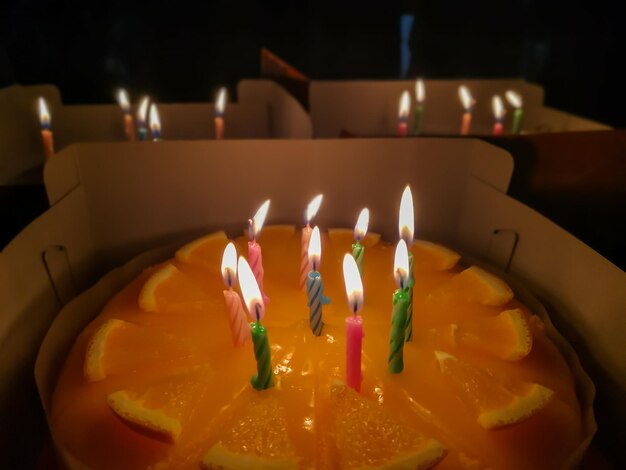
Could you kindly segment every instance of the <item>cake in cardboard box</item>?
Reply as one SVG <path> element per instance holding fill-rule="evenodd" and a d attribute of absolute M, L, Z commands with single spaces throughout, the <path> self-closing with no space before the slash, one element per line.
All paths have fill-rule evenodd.
<path fill-rule="evenodd" d="M 399 241 L 396 246 L 367 231 L 367 214 L 364 210 L 355 229 L 356 244 L 351 229 L 330 229 L 324 234 L 308 225 L 301 231 L 292 226 L 269 226 L 262 230 L 264 212 L 250 221 L 250 241 L 244 236 L 230 242 L 224 232 L 212 233 L 180 248 L 173 258 L 149 268 L 116 294 L 76 339 L 59 376 L 48 417 L 56 446 L 76 467 L 128 469 L 149 468 L 230 469 L 253 468 L 334 468 L 549 469 L 569 467 L 586 439 L 574 373 L 546 330 L 545 321 L 518 299 L 505 281 L 479 266 L 461 266 L 459 254 L 438 244 L 412 238 L 412 207 L 403 196 Z"/>

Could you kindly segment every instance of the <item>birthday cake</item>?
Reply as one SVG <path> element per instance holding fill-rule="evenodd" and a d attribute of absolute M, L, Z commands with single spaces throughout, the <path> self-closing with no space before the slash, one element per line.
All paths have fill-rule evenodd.
<path fill-rule="evenodd" d="M 240 257 L 238 270 L 221 266 L 229 240 L 223 232 L 213 233 L 180 248 L 173 259 L 147 269 L 113 297 L 99 315 L 77 337 L 58 378 L 48 417 L 55 444 L 77 467 L 133 469 L 350 468 L 551 469 L 568 467 L 585 439 L 575 375 L 545 330 L 544 322 L 519 301 L 504 281 L 478 266 L 460 267 L 457 252 L 420 239 L 410 243 L 412 278 L 402 278 L 394 261 L 401 250 L 370 233 L 362 237 L 358 253 L 354 250 L 351 230 L 335 229 L 321 235 L 321 252 L 303 284 L 301 274 L 302 234 L 292 226 L 268 226 L 257 237 L 264 257 L 256 261 L 245 236 L 234 240 L 234 250 L 247 255 L 252 269 Z M 362 296 L 357 301 L 344 282 L 346 253 L 354 253 L 362 272 Z M 256 296 L 245 292 L 244 277 L 252 272 L 260 283 Z M 323 289 L 316 290 L 313 272 L 323 280 Z M 358 318 L 356 334 L 346 327 Z M 238 293 L 237 274 L 243 295 Z"/>

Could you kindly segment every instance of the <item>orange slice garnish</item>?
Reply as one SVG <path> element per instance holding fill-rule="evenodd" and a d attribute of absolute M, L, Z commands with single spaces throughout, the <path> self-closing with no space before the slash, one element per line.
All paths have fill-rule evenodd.
<path fill-rule="evenodd" d="M 551 390 L 539 384 L 518 381 L 511 378 L 497 375 L 487 368 L 479 368 L 460 360 L 454 356 L 437 350 L 435 354 L 441 371 L 447 382 L 453 385 L 462 399 L 477 412 L 477 421 L 484 428 L 490 430 L 496 429 L 517 424 L 529 418 L 544 408 L 555 393 Z"/>
<path fill-rule="evenodd" d="M 495 306 L 502 306 L 509 302 L 513 297 L 513 293 L 510 287 L 502 280 L 498 277 L 476 266 L 472 266 L 462 272 L 454 278 L 452 282 L 464 292 L 468 300 L 478 302 L 484 305 Z"/>
<path fill-rule="evenodd" d="M 449 270 L 457 264 L 460 258 L 459 254 L 448 248 L 425 240 L 414 240 L 411 250 L 414 256 L 414 265 L 416 268 L 423 267 L 439 271 Z"/>
<path fill-rule="evenodd" d="M 202 399 L 214 376 L 213 372 L 209 366 L 203 365 L 181 371 L 177 373 L 165 376 L 147 385 L 133 386 L 108 394 L 107 401 L 109 407 L 135 430 L 144 434 L 161 438 L 171 442 L 177 441 L 183 430 L 184 423 L 189 420 L 198 401 Z"/>
<path fill-rule="evenodd" d="M 506 360 L 519 360 L 525 357 L 530 353 L 533 343 L 533 336 L 531 330 L 524 314 L 520 309 L 511 309 L 502 312 L 494 317 L 476 319 L 472 322 L 460 325 L 453 325 L 453 333 L 457 344 L 467 346 L 473 349 L 489 353 Z"/>
<path fill-rule="evenodd" d="M 150 327 L 139 326 L 132 323 L 116 319 L 109 319 L 93 335 L 87 347 L 83 369 L 86 380 L 90 382 L 100 381 L 111 375 L 118 375 L 128 373 L 140 369 L 144 371 L 174 367 L 178 364 L 188 364 L 197 363 L 197 359 L 191 352 L 185 340 Z"/>
<path fill-rule="evenodd" d="M 294 448 L 288 434 L 285 408 L 270 391 L 255 394 L 237 414 L 229 428 L 225 429 L 219 442 L 214 445 L 203 457 L 201 461 L 201 466 L 206 469 L 212 469 L 235 470 L 245 468 L 284 469 L 297 469 L 299 464 L 295 454 Z"/>
<path fill-rule="evenodd" d="M 139 297 L 139 305 L 141 309 L 150 312 L 169 312 L 190 311 L 202 307 L 207 300 L 207 295 L 180 271 L 172 264 L 166 264 L 153 274 L 145 283 L 141 290 Z"/>
<path fill-rule="evenodd" d="M 444 458 L 447 452 L 445 447 L 437 440 L 424 436 L 413 428 L 389 415 L 379 404 L 362 396 L 350 388 L 343 385 L 334 385 L 331 392 L 331 403 L 334 420 L 336 442 L 341 468 L 386 468 L 427 469 L 433 467 Z"/>
<path fill-rule="evenodd" d="M 176 253 L 176 259 L 182 262 L 212 268 L 219 269 L 224 248 L 228 242 L 226 234 L 222 231 L 218 231 L 202 237 L 191 242 L 180 248 Z"/>

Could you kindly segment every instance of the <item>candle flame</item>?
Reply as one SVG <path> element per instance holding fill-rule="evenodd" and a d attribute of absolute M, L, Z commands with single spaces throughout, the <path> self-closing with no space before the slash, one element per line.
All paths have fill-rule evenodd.
<path fill-rule="evenodd" d="M 394 277 L 395 281 L 399 288 L 403 289 L 406 286 L 409 272 L 409 266 L 408 249 L 405 241 L 401 239 L 398 243 L 396 248 L 394 262 Z"/>
<path fill-rule="evenodd" d="M 358 217 L 357 222 L 354 229 L 354 237 L 357 241 L 361 241 L 365 236 L 367 234 L 369 222 L 369 209 L 364 207 L 361 211 Z"/>
<path fill-rule="evenodd" d="M 43 97 L 39 97 L 38 102 L 39 117 L 42 128 L 47 129 L 50 127 L 50 121 L 51 123 L 50 115 L 46 101 Z"/>
<path fill-rule="evenodd" d="M 405 90 L 402 94 L 400 99 L 399 106 L 399 119 L 405 121 L 409 118 L 408 117 L 410 106 L 410 96 L 409 92 Z"/>
<path fill-rule="evenodd" d="M 313 229 L 309 242 L 308 251 L 308 257 L 311 269 L 311 271 L 318 271 L 320 266 L 321 258 L 321 239 L 319 227 L 315 226 Z"/>
<path fill-rule="evenodd" d="M 221 267 L 222 276 L 225 283 L 230 289 L 236 284 L 237 280 L 237 252 L 235 246 L 232 242 L 229 242 L 224 250 Z"/>
<path fill-rule="evenodd" d="M 225 87 L 222 87 L 218 92 L 215 105 L 215 111 L 216 115 L 220 116 L 224 113 L 226 104 L 227 91 Z"/>
<path fill-rule="evenodd" d="M 425 88 L 423 79 L 420 78 L 416 80 L 415 84 L 416 102 L 420 104 L 424 102 L 425 98 Z"/>
<path fill-rule="evenodd" d="M 500 96 L 498 95 L 494 95 L 492 99 L 492 107 L 495 119 L 499 121 L 499 120 L 503 119 L 506 113 L 506 111 L 504 108 L 503 102 Z"/>
<path fill-rule="evenodd" d="M 149 118 L 150 120 L 149 125 L 152 133 L 155 137 L 159 135 L 161 130 L 161 126 L 160 119 L 157 107 L 154 103 L 150 107 L 150 111 Z"/>
<path fill-rule="evenodd" d="M 410 186 L 407 185 L 402 195 L 399 212 L 399 232 L 400 238 L 404 240 L 407 246 L 411 246 L 413 241 L 414 225 L 414 215 L 413 198 Z"/>
<path fill-rule="evenodd" d="M 508 90 L 505 94 L 507 100 L 513 107 L 517 108 L 521 108 L 523 104 L 522 98 L 521 95 L 516 92 L 512 90 Z"/>
<path fill-rule="evenodd" d="M 241 256 L 239 256 L 237 266 L 237 268 L 239 275 L 240 286 L 245 305 L 251 318 L 255 321 L 259 321 L 263 318 L 265 311 L 263 300 L 257 281 L 247 261 Z"/>
<path fill-rule="evenodd" d="M 363 286 L 359 270 L 355 260 L 351 254 L 345 253 L 343 261 L 343 270 L 345 287 L 349 306 L 354 314 L 358 313 L 362 309 L 363 303 Z"/>
<path fill-rule="evenodd" d="M 129 100 L 128 95 L 125 89 L 122 88 L 118 90 L 117 95 L 117 100 L 124 113 L 128 114 L 130 111 L 130 104 Z"/>
<path fill-rule="evenodd" d="M 469 90 L 465 85 L 461 85 L 458 90 L 460 100 L 464 109 L 468 112 L 470 111 L 475 102 Z"/>
<path fill-rule="evenodd" d="M 263 227 L 267 214 L 270 204 L 270 200 L 268 199 L 260 206 L 253 218 L 249 220 L 249 234 L 251 239 L 256 239 L 260 233 Z"/>
<path fill-rule="evenodd" d="M 146 96 L 142 98 L 142 99 L 137 110 L 137 119 L 140 123 L 145 124 L 147 117 L 148 107 L 150 99 L 148 96 Z"/>
<path fill-rule="evenodd" d="M 313 198 L 310 202 L 307 207 L 305 215 L 307 226 L 311 221 L 317 214 L 323 200 L 323 194 L 319 194 Z"/>

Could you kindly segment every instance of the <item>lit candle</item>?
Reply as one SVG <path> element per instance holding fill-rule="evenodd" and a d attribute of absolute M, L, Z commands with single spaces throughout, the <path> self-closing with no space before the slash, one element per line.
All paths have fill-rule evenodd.
<path fill-rule="evenodd" d="M 301 242 L 301 259 L 299 283 L 300 289 L 304 289 L 309 270 L 309 259 L 308 255 L 309 241 L 311 236 L 312 228 L 310 227 L 310 223 L 317 213 L 321 205 L 323 199 L 323 195 L 319 194 L 311 200 L 306 209 L 305 216 L 306 226 L 302 229 Z"/>
<path fill-rule="evenodd" d="M 153 141 L 157 142 L 161 140 L 161 126 L 160 119 L 156 104 L 152 104 L 150 107 L 149 120 L 150 129 L 153 137 Z"/>
<path fill-rule="evenodd" d="M 321 244 L 319 228 L 316 226 L 312 232 L 308 249 L 308 256 L 310 263 L 310 270 L 306 282 L 306 291 L 308 299 L 308 306 L 310 311 L 309 318 L 310 327 L 314 335 L 320 336 L 323 328 L 322 311 L 322 306 L 329 303 L 330 299 L 324 295 L 324 290 L 322 278 L 319 269 L 321 261 Z"/>
<path fill-rule="evenodd" d="M 405 90 L 402 94 L 399 103 L 399 111 L 398 136 L 406 136 L 408 128 L 408 119 L 410 104 L 410 96 L 409 92 Z"/>
<path fill-rule="evenodd" d="M 41 96 L 38 100 L 39 116 L 41 127 L 41 132 L 44 154 L 46 159 L 51 158 L 54 153 L 53 134 L 51 130 L 51 123 L 50 114 L 45 99 Z"/>
<path fill-rule="evenodd" d="M 263 226 L 270 204 L 270 200 L 266 200 L 257 211 L 253 218 L 249 220 L 249 229 L 248 256 L 250 265 L 258 284 L 259 289 L 262 294 L 264 303 L 269 303 L 269 297 L 265 294 L 263 286 L 264 270 L 262 260 L 262 251 L 260 245 L 256 242 Z"/>
<path fill-rule="evenodd" d="M 238 260 L 238 270 L 242 294 L 249 314 L 253 321 L 250 325 L 255 357 L 257 364 L 257 373 L 251 379 L 251 385 L 257 390 L 265 390 L 271 388 L 274 384 L 274 375 L 272 371 L 271 358 L 268 336 L 266 328 L 260 323 L 265 313 L 265 308 L 262 295 L 253 273 L 248 263 L 241 255 Z"/>
<path fill-rule="evenodd" d="M 407 246 L 404 240 L 400 239 L 396 248 L 394 264 L 394 277 L 398 288 L 393 295 L 392 324 L 390 338 L 390 351 L 388 359 L 388 368 L 389 372 L 395 374 L 403 371 L 403 350 L 408 317 L 408 308 L 410 301 L 408 290 L 408 284 L 409 262 Z"/>
<path fill-rule="evenodd" d="M 221 269 L 224 282 L 228 289 L 223 291 L 225 301 L 229 317 L 233 345 L 238 346 L 244 345 L 250 338 L 250 326 L 247 322 L 239 294 L 233 290 L 237 283 L 237 253 L 234 245 L 231 241 L 226 247 L 223 254 Z"/>
<path fill-rule="evenodd" d="M 467 87 L 463 85 L 461 85 L 458 90 L 460 99 L 464 110 L 460 131 L 460 135 L 468 135 L 470 131 L 472 116 L 472 109 L 475 103 L 475 101 L 472 96 Z"/>
<path fill-rule="evenodd" d="M 131 112 L 130 101 L 129 103 L 128 95 L 125 89 L 119 89 L 117 95 L 117 99 L 119 104 L 123 111 L 124 115 L 124 128 L 126 136 L 129 141 L 135 141 L 135 127 L 133 118 Z"/>
<path fill-rule="evenodd" d="M 523 103 L 521 95 L 511 90 L 506 92 L 506 99 L 515 109 L 513 116 L 512 133 L 517 134 L 521 132 L 522 121 L 523 115 Z"/>
<path fill-rule="evenodd" d="M 415 117 L 414 124 L 414 133 L 417 135 L 421 134 L 422 121 L 424 108 L 425 93 L 425 89 L 423 80 L 421 78 L 416 80 L 415 87 L 416 100 L 416 104 L 414 116 Z"/>
<path fill-rule="evenodd" d="M 415 283 L 413 271 L 413 255 L 410 251 L 413 242 L 414 224 L 414 213 L 412 192 L 408 185 L 402 195 L 399 213 L 399 234 L 401 239 L 404 240 L 408 250 L 408 274 L 409 278 L 406 286 L 408 290 L 409 302 L 407 310 L 406 341 L 411 341 L 413 333 L 413 288 Z"/>
<path fill-rule="evenodd" d="M 361 277 L 363 276 L 364 260 L 364 247 L 361 242 L 367 233 L 369 222 L 369 208 L 363 208 L 359 215 L 354 230 L 354 234 L 355 242 L 352 246 L 352 254 L 357 264 Z"/>
<path fill-rule="evenodd" d="M 225 110 L 226 100 L 226 88 L 222 87 L 219 91 L 216 99 L 214 120 L 215 136 L 216 140 L 220 140 L 224 138 L 224 122 L 223 115 Z"/>
<path fill-rule="evenodd" d="M 494 115 L 495 120 L 493 130 L 493 135 L 502 135 L 503 131 L 503 121 L 506 114 L 502 100 L 499 95 L 494 95 L 492 99 L 492 107 Z"/>
<path fill-rule="evenodd" d="M 348 386 L 360 393 L 362 378 L 361 364 L 362 344 L 362 340 L 364 336 L 362 317 L 358 314 L 362 308 L 364 299 L 363 292 L 363 286 L 357 265 L 352 255 L 345 253 L 343 261 L 343 272 L 348 304 L 352 313 L 346 319 L 346 382 Z"/>
<path fill-rule="evenodd" d="M 136 115 L 137 121 L 138 132 L 139 140 L 143 141 L 146 140 L 148 130 L 147 127 L 147 117 L 149 102 L 150 100 L 148 96 L 145 96 L 141 101 L 138 107 Z"/>

